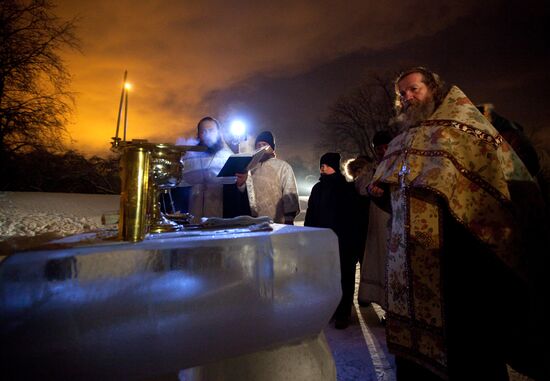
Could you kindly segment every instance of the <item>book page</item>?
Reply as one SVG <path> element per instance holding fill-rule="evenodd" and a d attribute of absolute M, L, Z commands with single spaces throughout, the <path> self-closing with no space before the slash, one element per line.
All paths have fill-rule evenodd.
<path fill-rule="evenodd" d="M 235 176 L 235 173 L 246 173 L 257 165 L 261 159 L 267 147 L 262 147 L 252 153 L 244 153 L 234 154 L 229 157 L 223 167 L 217 175 L 217 177 L 231 177 Z"/>
<path fill-rule="evenodd" d="M 263 156 L 265 152 L 269 147 L 270 146 L 264 146 L 255 151 L 251 161 L 250 162 L 245 170 L 249 171 L 255 168 L 258 164 Z"/>

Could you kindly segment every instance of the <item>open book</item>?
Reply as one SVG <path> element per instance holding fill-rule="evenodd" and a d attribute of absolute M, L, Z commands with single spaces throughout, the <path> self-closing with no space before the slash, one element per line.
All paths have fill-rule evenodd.
<path fill-rule="evenodd" d="M 259 162 L 265 152 L 269 146 L 264 146 L 251 153 L 242 153 L 234 154 L 229 157 L 224 165 L 216 177 L 230 177 L 235 176 L 236 173 L 246 173 L 254 168 Z"/>

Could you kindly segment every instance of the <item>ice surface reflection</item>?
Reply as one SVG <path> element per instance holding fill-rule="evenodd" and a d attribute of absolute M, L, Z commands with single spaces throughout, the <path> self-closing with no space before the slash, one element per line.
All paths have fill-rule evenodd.
<path fill-rule="evenodd" d="M 324 229 L 292 228 L 249 234 L 215 235 L 187 237 L 175 236 L 166 239 L 120 244 L 77 245 L 57 250 L 15 254 L 0 264 L 0 344 L 7 364 L 23 378 L 28 377 L 99 379 L 135 379 L 153 377 L 209 362 L 316 335 L 328 321 L 340 297 L 339 266 L 336 236 Z"/>

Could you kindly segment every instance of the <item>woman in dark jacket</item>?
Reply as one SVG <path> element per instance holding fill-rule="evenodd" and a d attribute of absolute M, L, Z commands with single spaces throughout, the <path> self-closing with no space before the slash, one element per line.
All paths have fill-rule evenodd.
<path fill-rule="evenodd" d="M 308 203 L 304 226 L 328 228 L 332 229 L 338 237 L 339 246 L 342 292 L 342 298 L 334 315 L 336 329 L 343 329 L 348 327 L 351 314 L 355 282 L 356 262 L 361 263 L 364 247 L 364 234 L 360 234 L 358 227 L 361 217 L 361 210 L 367 213 L 360 200 L 353 183 L 347 182 L 345 177 L 340 171 L 340 154 L 330 152 L 323 155 L 320 160 L 320 181 L 313 187 Z"/>

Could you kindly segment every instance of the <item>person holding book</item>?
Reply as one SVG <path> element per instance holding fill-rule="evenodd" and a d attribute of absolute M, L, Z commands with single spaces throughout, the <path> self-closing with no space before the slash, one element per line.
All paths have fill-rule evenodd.
<path fill-rule="evenodd" d="M 276 223 L 293 224 L 296 216 L 300 210 L 296 180 L 292 167 L 285 161 L 277 158 L 275 152 L 275 140 L 273 135 L 269 130 L 259 133 L 255 141 L 255 149 L 266 147 L 258 164 L 248 173 L 237 173 L 237 188 L 248 196 L 248 204 L 250 215 L 255 216 L 269 216 Z"/>
<path fill-rule="evenodd" d="M 269 146 L 264 146 L 250 153 L 239 153 L 231 155 L 226 162 L 217 176 L 222 177 L 243 178 L 247 173 L 258 165 L 264 154 Z M 223 218 L 231 218 L 241 216 L 252 216 L 247 192 L 245 192 L 246 187 L 242 185 L 241 190 L 234 184 L 224 185 L 223 198 Z M 244 177 L 243 183 L 246 179 Z"/>
<path fill-rule="evenodd" d="M 182 186 L 190 186 L 189 205 L 188 211 L 194 216 L 194 222 L 200 222 L 200 218 L 205 217 L 223 217 L 223 200 L 224 184 L 230 184 L 235 182 L 235 177 L 219 177 L 217 176 L 223 166 L 229 157 L 233 153 L 224 141 L 221 133 L 220 124 L 216 119 L 206 115 L 197 125 L 197 131 L 198 145 L 207 147 L 206 152 L 194 152 L 190 151 L 186 153 L 182 160 L 183 165 L 182 180 L 179 185 Z"/>

